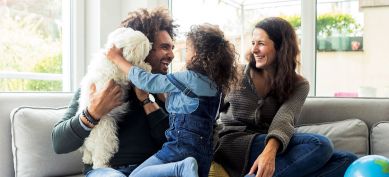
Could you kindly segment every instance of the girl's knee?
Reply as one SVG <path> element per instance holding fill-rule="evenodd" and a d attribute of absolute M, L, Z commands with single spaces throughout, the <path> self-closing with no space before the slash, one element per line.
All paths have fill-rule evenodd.
<path fill-rule="evenodd" d="M 126 177 L 126 175 L 125 175 L 119 171 L 112 168 L 98 168 L 96 169 L 95 169 L 91 171 L 86 174 L 86 177 L 92 176 L 97 177 L 103 177 L 107 176 L 114 177 Z"/>

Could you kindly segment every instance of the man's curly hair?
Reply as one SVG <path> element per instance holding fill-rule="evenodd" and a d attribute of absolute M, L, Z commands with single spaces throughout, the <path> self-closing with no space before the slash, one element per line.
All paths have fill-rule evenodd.
<path fill-rule="evenodd" d="M 175 30 L 178 26 L 174 24 L 173 25 L 173 20 L 169 14 L 168 10 L 164 8 L 159 7 L 154 9 L 150 11 L 144 8 L 134 11 L 128 13 L 127 19 L 121 22 L 121 26 L 124 27 L 129 27 L 133 29 L 141 32 L 145 34 L 145 35 L 149 40 L 152 44 L 155 40 L 155 34 L 160 31 L 166 30 L 168 33 L 173 40 L 176 35 Z"/>
<path fill-rule="evenodd" d="M 191 62 L 186 66 L 188 70 L 192 70 L 208 76 L 210 80 L 214 81 L 218 88 L 223 94 L 227 94 L 232 86 L 236 85 L 238 81 L 238 77 L 237 64 L 235 57 L 237 53 L 236 53 L 234 45 L 224 38 L 224 34 L 216 25 L 206 24 L 192 26 L 190 31 L 187 34 L 187 39 L 192 46 L 195 52 L 194 56 L 191 58 Z"/>

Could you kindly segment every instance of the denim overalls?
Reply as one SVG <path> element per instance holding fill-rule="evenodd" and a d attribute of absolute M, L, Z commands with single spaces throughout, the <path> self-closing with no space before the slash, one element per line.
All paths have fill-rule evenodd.
<path fill-rule="evenodd" d="M 162 149 L 155 154 L 161 160 L 166 162 L 174 162 L 182 160 L 189 156 L 194 157 L 197 161 L 199 169 L 199 177 L 207 177 L 213 157 L 213 141 L 212 137 L 213 133 L 213 125 L 215 124 L 215 120 L 220 104 L 221 94 L 215 94 L 217 95 L 212 97 L 204 96 L 198 96 L 195 94 L 188 88 L 176 79 L 173 75 L 170 74 L 166 76 L 173 85 L 174 85 L 186 95 L 190 97 L 199 99 L 199 106 L 195 111 L 189 114 L 169 114 L 169 128 L 165 133 L 167 140 L 163 145 Z"/>

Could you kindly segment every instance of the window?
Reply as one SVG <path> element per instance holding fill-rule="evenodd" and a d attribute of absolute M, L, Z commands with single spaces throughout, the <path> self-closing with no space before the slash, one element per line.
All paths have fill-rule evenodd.
<path fill-rule="evenodd" d="M 241 29 L 237 26 L 240 26 L 240 9 L 229 5 L 223 1 L 213 0 L 206 1 L 200 0 L 185 1 L 179 0 L 171 0 L 171 8 L 173 17 L 177 24 L 179 24 L 178 35 L 175 42 L 175 58 L 172 64 L 172 72 L 177 71 L 182 69 L 185 63 L 185 35 L 189 30 L 191 25 L 206 23 L 216 24 L 223 30 L 228 39 L 233 41 L 236 47 L 240 46 L 239 45 L 239 41 Z"/>
<path fill-rule="evenodd" d="M 0 92 L 22 92 L 45 91 L 64 91 L 70 89 L 69 82 L 70 79 L 69 68 L 63 66 L 69 66 L 69 58 L 64 58 L 64 53 L 69 53 L 68 48 L 70 47 L 64 45 L 64 38 L 69 38 L 70 36 L 66 35 L 64 27 L 69 27 L 70 20 L 66 21 L 64 15 L 69 15 L 70 8 L 70 1 L 54 0 L 37 0 L 33 1 L 25 0 L 15 0 L 11 1 L 0 1 L 0 31 L 1 35 L 0 42 Z"/>
<path fill-rule="evenodd" d="M 244 54 L 250 49 L 251 42 L 251 33 L 255 24 L 264 18 L 271 16 L 281 16 L 294 23 L 297 33 L 300 33 L 299 27 L 301 6 L 299 0 L 292 0 L 288 1 L 280 0 L 264 0 L 260 1 L 254 0 L 247 0 L 243 1 L 239 0 L 211 0 L 207 1 L 199 0 L 187 1 L 171 0 L 172 12 L 173 17 L 180 26 L 179 30 L 179 36 L 176 41 L 175 59 L 173 60 L 172 71 L 181 70 L 185 62 L 184 56 L 185 48 L 185 34 L 193 24 L 209 23 L 218 25 L 224 32 L 227 38 L 234 44 L 236 49 L 240 55 L 239 59 L 241 63 L 246 63 L 245 56 Z"/>
<path fill-rule="evenodd" d="M 348 97 L 389 97 L 389 72 L 386 68 L 389 64 L 389 56 L 388 52 L 389 48 L 387 44 L 389 25 L 382 20 L 389 17 L 389 3 L 385 4 L 383 3 L 364 0 L 317 0 L 317 20 L 316 24 L 317 34 L 316 88 L 316 96 L 323 96 Z"/>
<path fill-rule="evenodd" d="M 190 25 L 207 22 L 219 25 L 226 35 L 235 45 L 240 54 L 240 62 L 245 63 L 243 56 L 250 43 L 251 33 L 254 24 L 265 17 L 278 16 L 288 20 L 296 30 L 299 39 L 301 51 L 301 65 L 297 71 L 310 81 L 311 89 L 310 96 L 349 97 L 389 97 L 389 72 L 386 68 L 389 64 L 389 46 L 387 42 L 389 38 L 389 25 L 384 19 L 389 19 L 389 2 L 383 1 L 357 0 L 320 0 L 312 1 L 290 0 L 213 0 L 208 1 L 198 0 L 189 1 L 171 0 L 172 15 L 181 27 L 178 31 L 181 35 L 176 42 L 177 44 L 176 57 L 173 61 L 173 71 L 182 66 L 184 61 L 185 39 L 183 35 L 188 30 Z"/>

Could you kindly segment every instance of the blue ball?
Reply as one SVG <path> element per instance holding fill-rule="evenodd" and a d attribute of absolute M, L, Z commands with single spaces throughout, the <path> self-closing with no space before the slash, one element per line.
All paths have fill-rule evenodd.
<path fill-rule="evenodd" d="M 389 177 L 389 159 L 383 156 L 377 155 L 369 155 L 362 157 L 352 163 L 348 168 L 344 176 L 345 177 Z"/>

